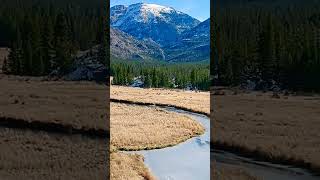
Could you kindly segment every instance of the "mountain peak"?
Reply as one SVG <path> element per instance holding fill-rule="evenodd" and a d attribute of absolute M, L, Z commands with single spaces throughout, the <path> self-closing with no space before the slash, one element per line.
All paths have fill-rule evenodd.
<path fill-rule="evenodd" d="M 167 16 L 172 15 L 183 15 L 188 16 L 188 15 L 182 12 L 175 10 L 174 8 L 156 4 L 142 3 L 135 3 L 137 4 L 132 4 L 128 6 L 122 5 L 116 5 L 111 8 L 111 12 L 111 16 L 115 13 L 112 13 L 112 12 L 116 12 L 117 14 L 121 13 L 121 15 L 126 14 L 132 18 L 140 22 L 148 23 L 150 21 L 158 21 L 155 19 L 161 19 L 165 20 Z M 118 26 L 123 23 L 125 22 L 121 21 L 114 26 Z"/>
<path fill-rule="evenodd" d="M 126 11 L 128 13 L 135 17 L 137 21 L 143 22 L 146 23 L 150 21 L 156 21 L 156 19 L 165 19 L 165 15 L 178 13 L 176 14 L 181 14 L 181 13 L 170 7 L 168 7 L 156 4 L 139 3 L 135 4 L 129 5 Z"/>
<path fill-rule="evenodd" d="M 186 14 L 176 10 L 174 8 L 156 4 L 138 3 L 127 6 L 113 6 L 110 10 L 110 18 L 111 26 L 116 27 L 121 30 L 141 40 L 145 38 L 150 38 L 161 45 L 164 45 L 176 40 L 180 34 L 184 31 L 191 29 L 199 24 L 201 22 L 196 19 Z"/>
<path fill-rule="evenodd" d="M 142 3 L 140 4 L 141 10 L 142 11 L 149 12 L 155 15 L 156 16 L 161 16 L 162 13 L 171 13 L 176 11 L 173 8 L 160 5 L 156 4 L 152 4 Z"/>

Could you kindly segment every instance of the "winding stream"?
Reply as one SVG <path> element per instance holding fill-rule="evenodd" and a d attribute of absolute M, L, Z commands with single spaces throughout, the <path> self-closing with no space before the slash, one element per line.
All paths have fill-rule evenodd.
<path fill-rule="evenodd" d="M 210 180 L 210 122 L 206 116 L 197 114 L 191 113 L 173 108 L 165 108 L 169 111 L 174 111 L 179 113 L 186 114 L 200 123 L 204 126 L 206 130 L 204 134 L 200 136 L 192 138 L 186 141 L 175 146 L 161 149 L 150 150 L 144 151 L 138 151 L 138 153 L 143 155 L 145 159 L 145 163 L 150 169 L 153 175 L 154 175 L 160 180 Z"/>
<path fill-rule="evenodd" d="M 210 154 L 210 121 L 207 116 L 170 107 L 164 109 L 166 110 L 180 113 L 188 116 L 200 123 L 206 130 L 204 134 L 190 139 L 175 146 L 161 149 L 137 151 L 133 151 L 132 153 L 137 153 L 143 155 L 145 159 L 145 163 L 149 168 L 154 176 L 156 176 L 158 180 L 210 180 L 210 159 L 216 161 L 218 168 L 224 166 L 243 169 L 250 174 L 259 178 L 267 180 L 319 180 L 320 176 L 313 175 L 308 171 L 304 169 L 298 168 L 266 162 L 257 161 L 230 153 L 223 151 L 211 150 L 211 157 Z"/>

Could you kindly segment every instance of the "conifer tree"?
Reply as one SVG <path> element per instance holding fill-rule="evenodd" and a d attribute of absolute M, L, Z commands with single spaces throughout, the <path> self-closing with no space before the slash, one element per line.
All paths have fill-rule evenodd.
<path fill-rule="evenodd" d="M 8 64 L 7 59 L 5 56 L 2 67 L 2 72 L 6 74 L 10 72 L 10 70 Z"/>
<path fill-rule="evenodd" d="M 50 16 L 46 15 L 42 25 L 42 31 L 41 35 L 42 35 L 41 39 L 41 43 L 43 55 L 43 62 L 44 70 L 44 74 L 48 74 L 49 72 L 53 70 L 54 58 L 56 56 L 53 44 L 54 38 L 54 33 L 52 19 L 51 20 Z"/>
<path fill-rule="evenodd" d="M 64 14 L 63 13 L 59 13 L 56 19 L 54 35 L 54 46 L 56 53 L 56 55 L 53 62 L 53 68 L 56 69 L 60 69 L 61 73 L 67 71 L 70 66 L 72 62 L 71 59 L 71 54 L 72 52 L 70 39 L 71 38 L 67 36 L 70 35 L 68 27 L 67 20 Z"/>

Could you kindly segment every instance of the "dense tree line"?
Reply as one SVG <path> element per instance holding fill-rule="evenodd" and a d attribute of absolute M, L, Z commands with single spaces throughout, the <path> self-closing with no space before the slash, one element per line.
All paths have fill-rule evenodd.
<path fill-rule="evenodd" d="M 209 90 L 210 83 L 209 76 L 210 71 L 209 64 L 174 64 L 140 63 L 118 62 L 111 62 L 111 76 L 113 76 L 113 84 L 120 85 L 132 85 L 134 78 L 140 77 L 143 83 L 143 87 L 150 88 L 150 87 L 159 88 L 181 88 L 179 89 L 189 88 L 201 90 Z"/>
<path fill-rule="evenodd" d="M 103 25 L 105 9 L 104 3 L 98 0 L 89 1 L 81 0 L 68 0 L 64 1 L 60 0 L 26 0 L 22 1 L 18 0 L 1 0 L 0 15 L 0 46 L 10 48 L 10 52 L 9 57 L 5 60 L 3 68 L 4 72 L 19 75 L 32 75 L 34 76 L 47 75 L 54 70 L 58 70 L 63 73 L 68 70 L 72 64 L 73 58 L 77 51 L 88 49 L 95 45 L 102 43 L 104 30 Z"/>
<path fill-rule="evenodd" d="M 320 3 L 317 1 L 306 1 L 298 3 L 279 3 L 282 1 L 277 1 L 271 2 L 267 1 L 263 2 L 250 1 L 249 3 L 226 6 L 217 9 L 214 19 L 214 36 L 215 62 L 212 62 L 212 70 L 215 77 L 214 82 L 217 85 L 231 85 L 235 86 L 248 84 L 248 80 L 255 83 L 255 89 L 270 89 L 274 84 L 282 88 L 296 90 L 320 90 L 320 10 Z"/>

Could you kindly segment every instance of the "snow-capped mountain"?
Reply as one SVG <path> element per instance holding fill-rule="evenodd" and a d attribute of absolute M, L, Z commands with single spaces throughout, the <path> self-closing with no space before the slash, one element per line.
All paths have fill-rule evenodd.
<path fill-rule="evenodd" d="M 165 47 L 164 48 L 167 55 L 166 58 L 167 61 L 175 62 L 184 61 L 196 61 L 205 60 L 209 59 L 210 55 L 210 18 L 205 21 L 201 23 L 197 26 L 189 30 L 185 31 L 180 35 L 178 40 L 175 42 Z"/>
<path fill-rule="evenodd" d="M 202 22 L 197 26 L 189 30 L 182 33 L 180 37 L 182 40 L 186 40 L 191 39 L 201 41 L 209 41 L 210 35 L 210 18 Z"/>
<path fill-rule="evenodd" d="M 157 43 L 156 43 L 149 39 L 139 40 L 136 39 L 128 34 L 121 31 L 112 27 L 110 29 L 110 44 L 111 54 L 116 57 L 124 59 L 137 60 L 155 59 L 160 60 L 164 60 L 165 58 L 164 52 Z"/>
<path fill-rule="evenodd" d="M 200 24 L 200 21 L 182 12 L 176 10 L 172 8 L 154 4 L 139 3 L 137 4 L 133 4 L 129 6 L 118 5 L 111 8 L 110 11 L 110 20 L 111 26 L 115 27 L 129 34 L 138 39 L 150 38 L 154 41 L 158 43 L 162 46 L 164 46 L 176 41 L 182 33 L 195 27 Z"/>

